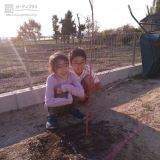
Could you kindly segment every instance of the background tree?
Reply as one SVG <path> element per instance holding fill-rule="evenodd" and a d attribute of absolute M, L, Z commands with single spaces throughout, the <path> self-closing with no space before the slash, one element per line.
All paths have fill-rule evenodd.
<path fill-rule="evenodd" d="M 153 0 L 152 6 L 150 8 L 150 13 L 153 14 L 160 14 L 160 0 Z"/>
<path fill-rule="evenodd" d="M 100 34 L 96 34 L 99 36 L 96 36 L 96 43 L 100 44 L 100 43 L 104 44 L 105 43 L 107 45 L 111 45 L 114 40 L 115 42 L 115 40 L 117 36 L 116 30 L 114 29 L 106 29 L 100 32 L 98 33 Z"/>
<path fill-rule="evenodd" d="M 72 35 L 72 38 L 76 32 L 76 25 L 74 20 L 72 20 L 73 14 L 72 16 L 72 12 L 68 10 L 66 14 L 65 15 L 64 19 L 61 19 L 60 23 L 62 24 L 61 30 L 61 34 L 65 36 L 63 37 L 62 37 L 65 44 L 66 39 L 69 44 L 69 41 L 70 35 Z"/>
<path fill-rule="evenodd" d="M 78 37 L 80 37 L 81 41 L 84 35 L 82 32 L 83 31 L 84 31 L 86 27 L 85 28 L 85 24 L 80 24 L 80 26 L 78 26 L 78 33 L 79 31 Z"/>
<path fill-rule="evenodd" d="M 58 26 L 59 20 L 57 16 L 57 15 L 53 15 L 52 18 L 52 25 L 54 34 L 53 35 L 53 40 L 54 38 L 57 44 L 57 41 L 59 38 L 60 33 L 59 28 L 59 24 Z"/>
<path fill-rule="evenodd" d="M 28 22 L 23 22 L 25 23 L 21 26 L 20 27 L 18 31 L 17 29 L 18 35 L 17 37 L 21 39 L 22 35 L 23 36 L 28 39 L 33 39 L 35 42 L 36 43 L 37 38 L 40 38 L 41 36 L 41 31 L 40 33 L 41 29 L 41 25 L 39 23 L 32 19 L 29 19 Z"/>
<path fill-rule="evenodd" d="M 87 16 L 87 17 L 85 21 L 86 33 L 87 31 L 87 37 L 89 37 L 92 31 L 92 21 L 91 17 Z"/>
<path fill-rule="evenodd" d="M 135 32 L 135 27 L 134 29 L 133 25 L 127 24 L 128 25 L 124 25 L 116 29 L 116 31 L 119 35 L 120 34 L 122 35 L 119 37 L 121 42 L 122 42 L 123 45 L 127 45 L 133 38 L 133 32 Z"/>
<path fill-rule="evenodd" d="M 116 28 L 118 29 L 106 29 L 101 32 L 101 37 L 103 37 L 103 39 L 101 39 L 101 42 L 106 43 L 104 44 L 111 45 L 112 43 L 113 42 L 118 41 L 122 43 L 124 45 L 126 45 L 130 43 L 133 39 L 133 32 L 142 32 L 141 28 L 139 27 L 140 28 L 136 28 L 132 25 L 128 24 L 124 25 L 121 25 L 123 26 Z M 100 39 L 99 41 L 97 37 L 97 43 L 99 43 Z M 137 38 L 139 38 L 139 34 L 137 34 Z"/>
<path fill-rule="evenodd" d="M 79 44 L 83 43 L 82 42 L 82 38 L 83 36 L 82 31 L 84 31 L 86 27 L 85 28 L 85 24 L 80 24 L 80 19 L 77 13 L 78 23 L 78 34 Z"/>
<path fill-rule="evenodd" d="M 95 20 L 94 25 L 94 32 L 97 33 L 99 32 L 99 29 L 100 27 L 97 20 L 96 22 Z"/>
<path fill-rule="evenodd" d="M 91 35 L 92 31 L 92 20 L 90 16 L 87 16 L 85 23 L 86 33 L 87 31 L 87 37 L 89 37 Z M 100 26 L 99 27 L 98 21 L 94 21 L 94 33 L 96 33 L 97 34 L 99 30 Z"/>
<path fill-rule="evenodd" d="M 112 34 L 116 32 L 115 29 L 106 29 L 104 30 L 100 33 L 104 36 Z"/>
<path fill-rule="evenodd" d="M 116 31 L 118 33 L 127 33 L 134 32 L 135 29 L 133 25 L 127 24 L 126 25 L 122 25 L 122 26 L 117 28 Z"/>

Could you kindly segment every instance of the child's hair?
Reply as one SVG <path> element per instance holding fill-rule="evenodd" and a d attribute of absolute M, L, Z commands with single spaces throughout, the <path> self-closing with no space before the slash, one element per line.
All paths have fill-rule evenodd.
<path fill-rule="evenodd" d="M 69 63 L 69 61 L 67 57 L 63 54 L 59 52 L 57 52 L 55 53 L 49 57 L 49 72 L 52 73 L 56 73 L 58 61 L 61 60 L 65 61 L 65 62 Z"/>
<path fill-rule="evenodd" d="M 86 61 L 86 53 L 82 48 L 78 47 L 73 49 L 68 53 L 69 61 L 72 62 L 72 61 L 75 57 L 80 56 L 84 58 Z"/>

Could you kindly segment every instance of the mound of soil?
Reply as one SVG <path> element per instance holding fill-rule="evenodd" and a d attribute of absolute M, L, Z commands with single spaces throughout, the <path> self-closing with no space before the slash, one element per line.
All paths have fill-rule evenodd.
<path fill-rule="evenodd" d="M 124 133 L 126 132 L 121 125 L 117 126 L 110 125 L 108 121 L 102 121 L 95 124 L 89 123 L 89 133 L 87 137 L 86 134 L 86 126 L 84 122 L 83 122 L 65 127 L 52 130 L 47 130 L 46 132 L 39 135 L 34 138 L 33 137 L 23 141 L 23 142 L 17 145 L 12 146 L 13 152 L 15 155 L 16 149 L 20 148 L 20 144 L 23 151 L 19 151 L 19 155 L 22 159 L 26 159 L 35 160 L 40 159 L 67 160 L 77 159 L 80 160 L 92 159 L 103 159 L 104 156 L 112 149 L 115 144 L 124 138 Z M 10 157 L 7 157 L 7 153 L 3 152 L 3 154 L 1 154 L 0 159 L 7 159 Z M 17 157 L 13 155 L 12 155 L 12 157 Z"/>

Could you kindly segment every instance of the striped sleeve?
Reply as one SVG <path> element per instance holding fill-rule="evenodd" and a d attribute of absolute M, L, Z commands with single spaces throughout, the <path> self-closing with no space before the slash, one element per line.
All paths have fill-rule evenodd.
<path fill-rule="evenodd" d="M 94 72 L 95 71 L 91 70 L 91 76 L 93 77 L 94 81 L 94 83 L 98 83 L 99 81 L 98 77 L 97 76 Z"/>
<path fill-rule="evenodd" d="M 91 75 L 93 77 L 94 81 L 95 84 L 99 82 L 99 80 L 96 74 L 93 70 L 93 68 L 92 70 L 91 67 L 88 65 L 87 64 L 85 68 L 86 72 L 86 73 L 83 74 L 90 75 L 90 70 L 91 69 Z"/>

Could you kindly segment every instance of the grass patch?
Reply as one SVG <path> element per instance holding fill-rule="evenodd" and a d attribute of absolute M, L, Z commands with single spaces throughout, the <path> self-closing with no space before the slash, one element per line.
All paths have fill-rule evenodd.
<path fill-rule="evenodd" d="M 147 109 L 149 111 L 153 111 L 152 106 L 151 106 L 148 104 L 142 104 L 142 107 Z"/>
<path fill-rule="evenodd" d="M 14 73 L 11 71 L 6 71 L 2 73 L 0 73 L 0 79 L 2 79 L 5 78 L 3 79 L 13 77 L 15 73 Z"/>

